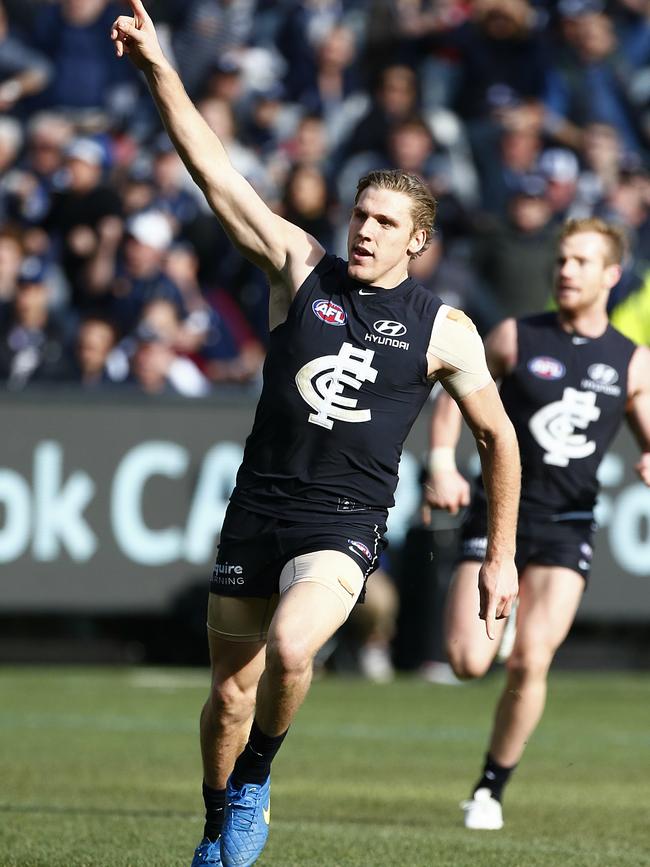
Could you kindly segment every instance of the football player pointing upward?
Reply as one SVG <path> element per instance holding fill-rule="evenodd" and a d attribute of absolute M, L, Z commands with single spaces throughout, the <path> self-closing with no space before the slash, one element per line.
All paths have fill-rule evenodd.
<path fill-rule="evenodd" d="M 208 601 L 208 631 L 212 670 L 211 689 L 200 720 L 207 825 L 192 864 L 246 867 L 256 861 L 266 841 L 270 812 L 270 766 L 309 687 L 314 655 L 348 617 L 382 551 L 387 511 L 392 504 L 402 445 L 435 380 L 440 380 L 462 404 L 484 459 L 486 495 L 493 507 L 485 561 L 480 571 L 481 613 L 488 635 L 494 635 L 497 619 L 508 615 L 517 591 L 514 544 L 520 469 L 516 439 L 486 365 L 482 344 L 471 322 L 408 277 L 408 263 L 426 247 L 433 229 L 435 202 L 419 178 L 400 172 L 376 172 L 360 180 L 349 228 L 348 263 L 328 254 L 313 237 L 273 213 L 231 164 L 222 145 L 189 100 L 178 77 L 161 52 L 152 22 L 139 0 L 130 0 L 133 16 L 119 16 L 110 32 L 118 57 L 127 54 L 144 73 L 171 140 L 235 246 L 266 273 L 270 286 L 270 346 L 264 369 L 264 385 L 224 523 Z"/>
<path fill-rule="evenodd" d="M 624 242 L 619 230 L 597 219 L 568 221 L 560 235 L 553 288 L 558 310 L 518 320 L 506 319 L 485 340 L 491 374 L 501 379 L 500 395 L 517 432 L 522 462 L 522 492 L 517 535 L 517 563 L 520 581 L 516 636 L 508 664 L 507 682 L 497 707 L 483 773 L 470 800 L 464 803 L 466 827 L 477 829 L 499 829 L 502 825 L 501 792 L 542 714 L 545 702 L 547 673 L 553 657 L 573 622 L 589 573 L 592 555 L 593 511 L 598 490 L 597 468 L 621 422 L 626 416 L 643 452 L 636 468 L 642 480 L 650 486 L 650 349 L 633 345 L 607 322 L 607 301 L 610 289 L 618 282 Z M 470 615 L 476 606 L 477 571 L 486 543 L 485 493 L 478 484 L 462 528 L 459 562 L 449 591 L 446 614 L 446 642 L 449 659 L 459 677 L 479 677 L 487 671 L 495 655 L 496 643 L 486 641 Z M 455 405 L 443 394 L 436 404 L 432 421 L 432 464 L 425 492 L 430 505 L 454 511 L 469 501 L 469 485 L 454 467 L 453 453 L 462 425 Z"/>

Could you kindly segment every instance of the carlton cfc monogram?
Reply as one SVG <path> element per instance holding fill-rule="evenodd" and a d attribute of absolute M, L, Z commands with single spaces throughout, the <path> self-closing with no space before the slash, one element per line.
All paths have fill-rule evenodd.
<path fill-rule="evenodd" d="M 333 427 L 333 420 L 357 423 L 371 421 L 371 411 L 367 409 L 357 409 L 357 399 L 341 395 L 346 386 L 359 390 L 364 381 L 376 382 L 378 371 L 370 365 L 375 354 L 373 350 L 355 348 L 352 344 L 344 342 L 338 354 L 325 356 L 310 361 L 301 368 L 296 375 L 295 381 L 302 398 L 317 412 L 309 415 L 308 422 L 330 429 Z"/>

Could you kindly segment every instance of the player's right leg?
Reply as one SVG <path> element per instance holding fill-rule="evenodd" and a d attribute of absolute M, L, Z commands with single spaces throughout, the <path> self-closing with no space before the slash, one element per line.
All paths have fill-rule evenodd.
<path fill-rule="evenodd" d="M 346 620 L 363 587 L 364 572 L 352 557 L 337 550 L 323 550 L 296 556 L 285 565 L 279 578 L 280 600 L 269 627 L 265 668 L 258 686 L 255 716 L 246 748 L 237 759 L 227 786 L 228 807 L 221 843 L 221 858 L 226 867 L 250 867 L 258 858 L 266 842 L 270 819 L 270 766 L 281 745 L 296 712 L 306 695 L 311 681 L 314 658 L 319 650 Z"/>
<path fill-rule="evenodd" d="M 220 840 L 226 805 L 226 784 L 236 759 L 246 743 L 254 711 L 257 685 L 264 666 L 265 641 L 261 637 L 274 605 L 270 600 L 222 597 L 211 594 L 208 619 L 208 635 L 211 664 L 211 680 L 210 693 L 201 713 L 200 724 L 200 735 L 203 766 L 203 793 L 206 810 L 204 835 L 195 852 L 191 867 L 217 867 L 221 866 Z M 251 641 L 251 633 L 257 637 Z"/>
<path fill-rule="evenodd" d="M 501 804 L 503 791 L 541 717 L 545 705 L 547 674 L 555 653 L 570 629 L 584 589 L 584 578 L 574 570 L 559 566 L 545 566 L 529 564 L 523 571 L 517 617 L 518 623 L 513 649 L 507 664 L 507 680 L 497 705 L 489 747 L 482 775 L 471 799 L 464 804 L 466 827 L 483 830 L 500 829 L 503 824 Z"/>
<path fill-rule="evenodd" d="M 445 615 L 445 638 L 448 658 L 456 675 L 461 678 L 475 678 L 483 676 L 489 669 L 499 648 L 506 621 L 498 621 L 496 639 L 490 640 L 487 635 L 484 622 L 478 618 L 479 604 L 478 578 L 481 562 L 467 560 L 459 563 L 453 577 L 447 596 Z M 503 822 L 500 802 L 490 797 L 490 791 L 475 791 L 471 798 L 461 803 L 464 814 L 465 827 L 473 829 L 501 829 Z"/>
<path fill-rule="evenodd" d="M 473 560 L 466 560 L 459 563 L 452 579 L 446 599 L 444 624 L 446 652 L 455 674 L 459 677 L 465 679 L 482 677 L 489 669 L 497 653 L 505 625 L 505 620 L 497 622 L 495 640 L 489 639 L 486 633 L 485 624 L 479 617 L 480 600 L 478 586 L 478 577 L 481 563 Z"/>

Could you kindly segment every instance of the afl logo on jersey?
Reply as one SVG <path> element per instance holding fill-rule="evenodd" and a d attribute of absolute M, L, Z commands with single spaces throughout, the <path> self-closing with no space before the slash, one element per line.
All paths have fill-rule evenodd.
<path fill-rule="evenodd" d="M 347 320 L 346 314 L 341 306 L 325 299 L 320 299 L 313 302 L 312 309 L 315 315 L 324 322 L 329 325 L 340 326 L 344 325 Z"/>
<path fill-rule="evenodd" d="M 563 363 L 558 360 L 548 356 L 537 356 L 529 361 L 527 366 L 530 372 L 538 378 L 546 380 L 557 380 L 565 376 L 566 369 Z"/>
<path fill-rule="evenodd" d="M 378 320 L 373 324 L 373 328 L 377 333 L 393 337 L 398 337 L 403 335 L 407 332 L 407 328 L 400 322 L 389 320 Z"/>

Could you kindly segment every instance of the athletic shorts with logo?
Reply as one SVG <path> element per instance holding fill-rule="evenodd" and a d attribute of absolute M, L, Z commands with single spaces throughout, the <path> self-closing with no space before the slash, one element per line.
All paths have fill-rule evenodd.
<path fill-rule="evenodd" d="M 536 517 L 519 514 L 516 543 L 517 547 L 515 560 L 519 573 L 529 564 L 564 567 L 575 571 L 588 581 L 593 555 L 593 536 L 596 526 L 592 519 L 565 518 L 561 515 Z M 487 545 L 487 511 L 484 503 L 474 501 L 469 507 L 460 530 L 460 548 L 457 562 L 468 561 L 483 561 Z"/>
<path fill-rule="evenodd" d="M 365 580 L 377 568 L 380 554 L 386 546 L 384 539 L 385 523 L 380 515 L 355 516 L 354 520 L 339 518 L 336 524 L 299 523 L 259 514 L 231 503 L 227 510 L 222 529 L 215 566 L 210 581 L 209 592 L 223 596 L 268 598 L 279 592 L 279 577 L 285 564 L 299 555 L 325 550 L 335 550 L 350 556 L 363 572 Z M 363 601 L 365 586 L 358 601 Z"/>

